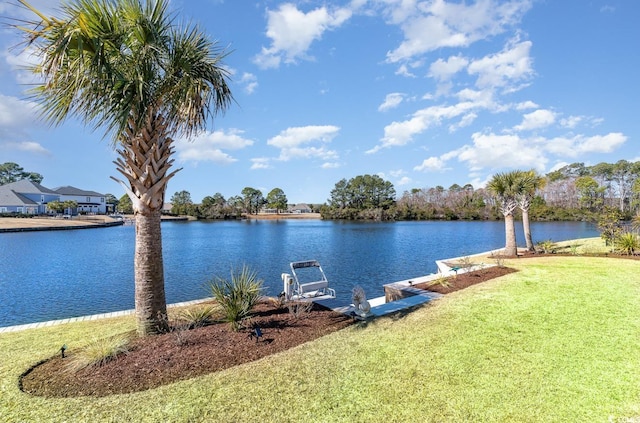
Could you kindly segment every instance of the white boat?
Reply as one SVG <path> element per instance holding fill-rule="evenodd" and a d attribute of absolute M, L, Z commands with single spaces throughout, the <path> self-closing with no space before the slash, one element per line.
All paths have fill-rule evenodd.
<path fill-rule="evenodd" d="M 302 301 L 332 299 L 336 297 L 335 290 L 329 287 L 329 283 L 322 268 L 317 260 L 308 260 L 304 261 L 290 262 L 291 274 L 285 272 L 281 275 L 284 286 L 284 292 L 285 300 L 290 301 Z"/>

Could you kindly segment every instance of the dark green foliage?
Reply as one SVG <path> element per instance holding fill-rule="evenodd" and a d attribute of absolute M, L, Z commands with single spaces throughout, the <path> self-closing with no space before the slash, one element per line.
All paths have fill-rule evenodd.
<path fill-rule="evenodd" d="M 217 276 L 210 284 L 211 291 L 218 305 L 222 308 L 223 320 L 230 323 L 234 330 L 238 330 L 242 325 L 243 320 L 249 318 L 253 309 L 261 297 L 263 286 L 263 281 L 257 278 L 257 273 L 253 271 L 247 266 L 243 266 L 240 271 L 231 271 L 230 279 L 225 279 Z"/>
<path fill-rule="evenodd" d="M 287 198 L 283 190 L 279 188 L 275 188 L 269 192 L 265 201 L 267 206 L 268 207 L 276 210 L 277 214 L 278 213 L 287 209 Z"/>
<path fill-rule="evenodd" d="M 33 172 L 26 172 L 22 167 L 15 163 L 11 162 L 6 162 L 0 165 L 0 185 L 2 185 L 18 181 L 18 180 L 27 179 L 33 182 L 37 183 L 41 183 L 44 178 L 41 174 Z"/>
<path fill-rule="evenodd" d="M 640 238 L 637 234 L 630 232 L 625 232 L 620 234 L 619 234 L 615 240 L 615 246 L 617 250 L 623 253 L 628 255 L 632 255 L 639 251 L 640 251 Z"/>
<path fill-rule="evenodd" d="M 598 220 L 598 226 L 602 238 L 604 239 L 607 246 L 612 245 L 615 241 L 623 232 L 622 225 L 622 213 L 617 209 L 608 207 L 601 215 Z"/>
<path fill-rule="evenodd" d="M 130 198 L 127 194 L 124 194 L 119 200 L 117 209 L 120 213 L 129 214 L 133 214 L 133 207 L 132 202 Z"/>
<path fill-rule="evenodd" d="M 171 198 L 170 201 L 172 205 L 171 209 L 171 213 L 175 215 L 193 215 L 195 207 L 192 200 L 189 192 L 185 190 L 176 192 Z"/>
<path fill-rule="evenodd" d="M 254 213 L 257 214 L 261 207 L 265 204 L 265 200 L 261 191 L 257 189 L 250 187 L 246 187 L 241 191 L 245 211 L 250 214 Z"/>
<path fill-rule="evenodd" d="M 322 218 L 337 219 L 344 219 L 391 220 L 395 219 L 395 190 L 392 184 L 377 175 L 359 175 L 349 180 L 343 179 L 338 182 L 332 191 L 328 206 L 321 209 Z"/>

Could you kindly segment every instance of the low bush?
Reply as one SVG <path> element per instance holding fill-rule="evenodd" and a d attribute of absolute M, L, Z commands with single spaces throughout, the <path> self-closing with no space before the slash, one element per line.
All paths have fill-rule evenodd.
<path fill-rule="evenodd" d="M 230 279 L 225 279 L 217 276 L 210 284 L 210 288 L 214 298 L 221 308 L 223 316 L 222 320 L 230 323 L 234 331 L 239 330 L 242 326 L 243 321 L 251 316 L 251 312 L 261 297 L 263 286 L 263 280 L 257 279 L 257 273 L 244 265 L 240 271 L 231 271 Z"/>

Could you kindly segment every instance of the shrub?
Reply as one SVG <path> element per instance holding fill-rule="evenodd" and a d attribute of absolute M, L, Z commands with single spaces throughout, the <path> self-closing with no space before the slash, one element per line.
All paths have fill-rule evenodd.
<path fill-rule="evenodd" d="M 312 301 L 290 301 L 286 303 L 287 307 L 291 316 L 296 319 L 308 314 L 312 311 L 314 304 Z"/>
<path fill-rule="evenodd" d="M 497 267 L 502 268 L 506 266 L 505 260 L 504 256 L 493 254 L 495 253 L 491 253 L 490 257 L 493 258 Z"/>
<path fill-rule="evenodd" d="M 205 305 L 201 306 L 197 306 L 191 307 L 181 310 L 177 313 L 177 319 L 181 321 L 191 328 L 201 327 L 211 323 L 214 319 L 216 311 L 216 307 L 209 305 Z"/>
<path fill-rule="evenodd" d="M 615 240 L 615 246 L 617 250 L 628 255 L 633 255 L 636 251 L 640 251 L 640 238 L 635 234 L 631 232 L 625 232 L 617 237 Z"/>
<path fill-rule="evenodd" d="M 428 286 L 440 286 L 444 288 L 448 288 L 452 286 L 452 284 L 450 278 L 441 273 L 439 273 L 437 278 L 433 280 L 428 283 Z"/>
<path fill-rule="evenodd" d="M 124 335 L 118 336 L 94 340 L 76 353 L 69 356 L 66 366 L 66 370 L 72 372 L 76 372 L 90 366 L 101 366 L 116 358 L 119 354 L 128 353 L 130 340 L 128 336 Z"/>
<path fill-rule="evenodd" d="M 556 244 L 551 240 L 546 240 L 538 243 L 537 244 L 537 250 L 543 253 L 548 254 L 554 253 L 556 248 Z"/>
<path fill-rule="evenodd" d="M 247 266 L 243 266 L 239 272 L 232 270 L 230 279 L 226 279 L 218 277 L 211 281 L 210 286 L 213 296 L 222 309 L 223 317 L 223 321 L 229 322 L 235 332 L 241 328 L 243 320 L 251 316 L 251 312 L 261 297 L 263 285 L 263 281 L 257 278 L 257 273 L 251 270 Z"/>
<path fill-rule="evenodd" d="M 458 267 L 463 270 L 468 272 L 474 265 L 473 261 L 472 261 L 471 257 L 467 256 L 466 256 L 458 260 Z"/>

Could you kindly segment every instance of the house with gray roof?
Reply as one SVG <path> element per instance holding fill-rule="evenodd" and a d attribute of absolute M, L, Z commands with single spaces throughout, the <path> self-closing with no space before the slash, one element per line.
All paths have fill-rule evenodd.
<path fill-rule="evenodd" d="M 106 207 L 105 195 L 97 192 L 84 190 L 71 186 L 57 187 L 53 191 L 59 195 L 59 201 L 63 202 L 68 201 L 74 201 L 78 204 L 77 209 L 77 213 L 85 213 L 106 214 Z"/>
<path fill-rule="evenodd" d="M 59 194 L 37 183 L 31 181 L 27 179 L 23 179 L 18 181 L 0 186 L 0 213 L 43 214 L 47 212 L 47 203 L 59 200 Z"/>
<path fill-rule="evenodd" d="M 51 212 L 47 209 L 47 204 L 53 201 L 74 201 L 79 205 L 73 213 L 86 213 L 105 214 L 107 209 L 105 195 L 93 191 L 89 191 L 70 186 L 60 187 L 52 190 L 27 179 L 23 179 L 18 181 L 0 186 L 0 213 L 46 214 Z"/>

